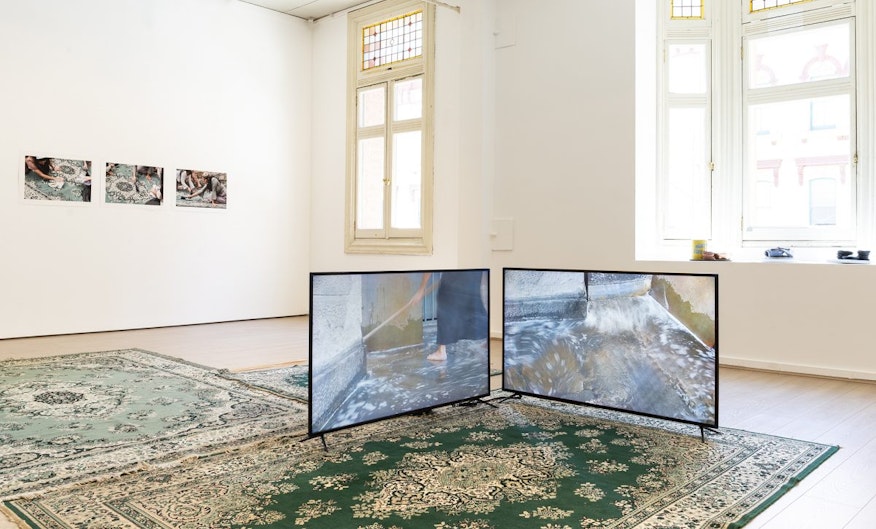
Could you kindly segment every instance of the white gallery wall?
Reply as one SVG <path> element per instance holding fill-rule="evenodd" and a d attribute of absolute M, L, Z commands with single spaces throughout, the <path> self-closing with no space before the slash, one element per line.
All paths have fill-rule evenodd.
<path fill-rule="evenodd" d="M 234 0 L 1 0 L 0 5 L 0 289 L 0 338 L 135 328 L 306 314 L 309 254 L 311 37 L 307 22 Z M 92 204 L 24 201 L 20 174 L 26 153 L 92 161 L 94 179 Z M 106 162 L 160 166 L 165 169 L 165 202 L 160 206 L 103 204 L 103 173 Z M 228 173 L 228 209 L 207 210 L 174 206 L 174 173 L 177 167 Z"/>
<path fill-rule="evenodd" d="M 629 265 L 633 256 L 634 228 L 634 65 L 633 2 L 582 2 L 574 0 L 552 0 L 546 3 L 530 0 L 514 0 L 499 2 L 496 59 L 496 170 L 494 198 L 494 217 L 513 219 L 514 250 L 494 253 L 495 266 L 598 267 Z"/>
<path fill-rule="evenodd" d="M 502 267 L 636 269 L 633 259 L 634 223 L 634 62 L 633 2 L 602 2 L 513 0 L 499 3 L 497 18 L 496 67 L 496 168 L 493 215 L 513 222 L 513 248 L 493 253 L 493 291 L 501 293 Z M 494 297 L 492 307 L 494 334 L 501 329 L 501 298 Z"/>

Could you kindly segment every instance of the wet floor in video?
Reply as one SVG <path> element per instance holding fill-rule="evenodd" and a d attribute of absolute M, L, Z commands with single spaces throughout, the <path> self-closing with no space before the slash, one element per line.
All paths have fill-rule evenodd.
<path fill-rule="evenodd" d="M 412 411 L 416 411 L 489 394 L 489 363 L 488 340 L 463 340 L 447 346 L 447 359 L 443 361 L 430 361 L 425 358 L 436 350 L 434 324 L 426 324 L 424 328 L 424 344 L 414 347 L 366 353 L 366 373 L 349 388 L 348 396 L 327 420 L 325 430 L 369 421 Z"/>
<path fill-rule="evenodd" d="M 649 296 L 590 301 L 586 319 L 552 320 L 532 320 L 506 322 L 504 344 L 504 385 L 506 389 L 706 424 L 715 424 L 715 350 L 704 344 Z"/>

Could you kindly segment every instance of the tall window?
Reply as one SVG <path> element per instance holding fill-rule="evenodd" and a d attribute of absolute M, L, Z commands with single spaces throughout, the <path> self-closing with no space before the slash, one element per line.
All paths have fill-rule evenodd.
<path fill-rule="evenodd" d="M 388 0 L 352 13 L 349 24 L 350 45 L 348 155 L 346 251 L 360 253 L 400 253 L 431 254 L 432 96 L 433 28 L 434 8 L 425 2 Z"/>
<path fill-rule="evenodd" d="M 662 106 L 660 110 L 660 169 L 661 179 L 658 195 L 663 206 L 660 210 L 660 222 L 663 237 L 667 239 L 711 239 L 712 209 L 711 164 L 712 156 L 712 56 L 711 17 L 707 16 L 705 0 L 689 1 L 671 0 L 670 12 L 664 27 L 662 57 Z"/>
<path fill-rule="evenodd" d="M 657 11 L 659 40 L 657 165 L 659 238 L 663 243 L 713 237 L 725 248 L 790 244 L 797 246 L 856 245 L 863 220 L 875 210 L 862 194 L 857 155 L 861 123 L 856 107 L 861 66 L 858 50 L 873 54 L 856 40 L 858 17 L 855 0 L 705 0 L 701 3 L 661 0 Z M 679 9 L 693 3 L 694 13 Z"/>

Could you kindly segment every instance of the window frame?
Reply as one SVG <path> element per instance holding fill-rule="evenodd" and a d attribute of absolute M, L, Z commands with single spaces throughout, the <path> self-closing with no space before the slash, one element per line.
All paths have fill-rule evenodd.
<path fill-rule="evenodd" d="M 866 245 L 876 230 L 876 186 L 873 181 L 873 166 L 867 154 L 876 152 L 876 136 L 873 132 L 876 114 L 861 103 L 871 100 L 876 91 L 876 68 L 868 64 L 876 58 L 876 38 L 866 38 L 867 33 L 876 30 L 876 7 L 852 0 L 813 0 L 749 14 L 747 0 L 725 1 L 713 0 L 705 4 L 705 20 L 672 20 L 669 12 L 670 0 L 656 0 L 656 7 L 643 12 L 642 17 L 656 16 L 656 41 L 655 81 L 650 88 L 656 95 L 653 111 L 656 118 L 652 151 L 646 146 L 637 149 L 639 156 L 656 156 L 657 173 L 637 170 L 638 197 L 644 198 L 651 186 L 660 191 L 665 185 L 663 161 L 667 153 L 665 137 L 667 95 L 664 63 L 667 41 L 686 38 L 711 40 L 712 44 L 711 71 L 712 144 L 711 148 L 712 230 L 710 246 L 744 260 L 763 255 L 763 248 L 778 244 L 813 249 L 846 245 Z M 759 25 L 768 30 L 775 27 L 778 21 L 795 19 L 806 25 L 825 16 L 830 20 L 853 17 L 855 38 L 852 51 L 854 59 L 854 106 L 858 111 L 852 116 L 853 154 L 849 177 L 857 179 L 855 240 L 817 238 L 789 241 L 779 239 L 745 240 L 743 215 L 746 205 L 743 199 L 744 140 L 743 35 Z M 689 239 L 667 238 L 663 224 L 665 201 L 659 192 L 651 205 L 637 202 L 637 259 L 689 258 Z M 646 89 L 648 83 L 647 62 L 639 61 L 640 89 Z M 638 119 L 649 125 L 649 106 L 644 104 Z M 647 52 L 648 46 L 637 46 L 639 52 Z M 800 255 L 820 255 L 807 250 Z"/>
<path fill-rule="evenodd" d="M 860 220 L 857 212 L 859 203 L 858 177 L 856 164 L 857 144 L 856 110 L 857 106 L 856 59 L 856 26 L 854 14 L 844 9 L 826 9 L 821 13 L 811 16 L 804 22 L 785 17 L 773 19 L 768 26 L 764 24 L 754 24 L 743 27 L 743 58 L 742 131 L 747 130 L 748 124 L 749 107 L 760 104 L 789 102 L 808 97 L 823 97 L 849 94 L 849 140 L 850 146 L 848 175 L 851 197 L 850 225 L 845 228 L 838 226 L 778 227 L 753 227 L 747 216 L 753 200 L 751 193 L 752 177 L 743 171 L 743 208 L 742 245 L 748 245 L 778 242 L 799 245 L 816 246 L 820 245 L 841 246 L 855 245 L 857 238 L 857 230 Z M 789 34 L 802 28 L 811 29 L 847 23 L 849 27 L 850 49 L 850 70 L 848 79 L 835 79 L 775 87 L 753 89 L 749 87 L 745 68 L 749 53 L 749 39 Z M 751 142 L 743 132 L 745 143 L 742 148 L 743 156 L 743 168 L 749 166 L 751 155 Z M 771 8 L 767 10 L 779 14 L 779 8 Z M 804 2 L 799 5 L 807 5 L 812 2 Z"/>
<path fill-rule="evenodd" d="M 422 0 L 387 0 L 349 13 L 348 21 L 347 136 L 345 208 L 345 253 L 432 255 L 433 207 L 434 63 L 435 6 Z M 407 229 L 391 228 L 392 146 L 394 133 L 421 130 L 420 229 Z M 363 28 L 389 20 L 417 11 L 423 11 L 423 54 L 417 57 L 363 69 Z M 358 229 L 357 221 L 358 140 L 366 136 L 384 138 L 384 176 L 383 227 L 379 229 Z M 393 121 L 392 111 L 395 83 L 422 76 L 422 113 L 421 118 Z M 360 128 L 358 121 L 359 93 L 361 89 L 380 85 L 385 87 L 385 113 L 383 125 L 375 127 Z"/>
<path fill-rule="evenodd" d="M 715 194 L 714 167 L 716 140 L 715 136 L 714 109 L 718 79 L 714 75 L 716 62 L 713 33 L 714 3 L 706 2 L 703 6 L 703 16 L 699 18 L 673 18 L 671 1 L 659 1 L 659 6 L 656 15 L 662 22 L 661 29 L 657 31 L 659 59 L 657 70 L 657 124 L 658 128 L 656 153 L 658 170 L 657 183 L 657 237 L 665 244 L 687 243 L 692 239 L 713 239 L 715 224 L 714 216 Z M 669 214 L 667 204 L 670 182 L 667 176 L 670 161 L 669 120 L 670 110 L 675 108 L 694 107 L 704 105 L 705 115 L 705 124 L 709 129 L 706 133 L 703 156 L 706 163 L 702 177 L 709 180 L 710 191 L 708 222 L 696 230 L 696 236 L 682 237 L 669 235 L 666 219 Z M 669 47 L 680 43 L 703 44 L 707 49 L 706 66 L 706 93 L 702 95 L 672 95 L 669 90 Z"/>
<path fill-rule="evenodd" d="M 672 147 L 669 140 L 670 118 L 671 111 L 682 109 L 702 109 L 704 113 L 704 136 L 702 153 L 704 164 L 702 178 L 708 180 L 706 187 L 712 188 L 713 145 L 712 134 L 714 127 L 712 123 L 712 83 L 712 45 L 711 40 L 701 31 L 691 31 L 676 35 L 667 35 L 663 42 L 664 49 L 663 53 L 666 58 L 670 47 L 684 43 L 704 46 L 706 50 L 706 88 L 704 94 L 672 94 L 669 89 L 668 58 L 662 61 L 662 104 L 659 111 L 660 134 L 658 136 L 662 141 L 658 152 L 661 175 L 658 190 L 659 199 L 662 205 L 667 203 L 671 183 L 668 176 L 670 165 L 670 151 Z M 680 240 L 668 233 L 667 216 L 671 213 L 668 207 L 659 207 L 660 215 L 659 221 L 660 231 L 667 240 Z M 699 227 L 694 238 L 711 239 L 713 220 L 710 212 L 705 225 Z M 708 201 L 709 212 L 713 201 L 711 190 L 708 197 L 701 197 Z M 693 237 L 683 237 L 685 241 Z"/>

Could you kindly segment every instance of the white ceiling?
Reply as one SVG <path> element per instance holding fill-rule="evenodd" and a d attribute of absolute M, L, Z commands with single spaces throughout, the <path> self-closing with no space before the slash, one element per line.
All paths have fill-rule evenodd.
<path fill-rule="evenodd" d="M 344 11 L 352 7 L 370 2 L 370 0 L 240 0 L 242 1 L 276 11 L 308 20 L 314 20 L 340 12 Z"/>

